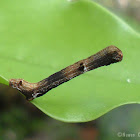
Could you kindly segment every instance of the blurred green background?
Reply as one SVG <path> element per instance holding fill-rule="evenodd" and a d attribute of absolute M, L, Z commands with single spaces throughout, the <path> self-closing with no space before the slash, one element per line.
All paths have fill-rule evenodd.
<path fill-rule="evenodd" d="M 25 100 L 17 91 L 6 87 L 8 86 L 1 85 L 0 92 L 0 140 L 39 140 L 37 139 L 46 140 L 107 140 L 135 140 L 140 139 L 140 124 L 139 120 L 140 116 L 140 105 L 138 104 L 125 105 L 117 108 L 104 115 L 98 119 L 90 122 L 84 123 L 64 123 L 53 119 L 49 117 L 43 113 L 33 105 Z M 94 0 L 104 6 L 119 16 L 134 28 L 138 31 L 140 31 L 140 0 L 108 0 L 104 1 L 100 0 Z"/>

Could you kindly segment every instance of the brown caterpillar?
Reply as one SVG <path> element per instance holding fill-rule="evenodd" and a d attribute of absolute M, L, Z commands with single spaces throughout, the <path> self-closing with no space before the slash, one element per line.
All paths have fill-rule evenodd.
<path fill-rule="evenodd" d="M 49 91 L 50 90 L 62 84 L 63 83 L 68 81 L 86 72 L 97 68 L 102 66 L 106 66 L 111 64 L 114 63 L 121 61 L 123 57 L 122 51 L 116 47 L 114 46 L 109 46 L 95 54 L 85 59 L 79 61 L 57 72 L 45 79 L 36 83 L 30 83 L 22 79 L 10 79 L 9 82 L 9 86 L 15 88 L 25 95 L 27 100 L 31 100 L 35 99 L 35 98 L 43 95 Z"/>

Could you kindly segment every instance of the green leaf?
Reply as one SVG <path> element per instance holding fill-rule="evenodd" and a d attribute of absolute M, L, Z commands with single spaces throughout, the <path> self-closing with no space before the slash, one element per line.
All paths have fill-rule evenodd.
<path fill-rule="evenodd" d="M 46 94 L 32 101 L 32 103 L 45 113 L 56 119 L 68 122 L 83 122 L 95 119 L 112 109 L 118 106 L 129 103 L 140 103 L 140 68 L 139 61 L 140 57 L 139 53 L 140 49 L 140 35 L 137 33 L 120 19 L 102 7 L 91 1 L 81 0 L 37 0 L 12 0 L 0 0 L 0 35 L 1 33 L 0 42 L 0 62 L 1 66 L 0 73 L 1 77 L 0 82 L 8 85 L 8 79 L 15 78 L 22 78 L 30 82 L 37 82 L 66 67 L 67 66 L 72 64 L 91 55 L 110 45 L 114 45 L 121 49 L 124 55 L 123 61 L 119 63 L 104 67 L 91 71 L 73 79 L 69 82 L 65 83 L 50 91 Z"/>

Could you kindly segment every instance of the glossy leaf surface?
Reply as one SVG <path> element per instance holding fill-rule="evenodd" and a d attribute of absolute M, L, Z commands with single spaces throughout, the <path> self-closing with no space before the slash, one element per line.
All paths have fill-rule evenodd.
<path fill-rule="evenodd" d="M 102 7 L 91 1 L 78 0 L 73 1 L 63 0 L 23 0 L 19 1 L 17 0 L 9 1 L 0 0 L 0 35 L 1 33 L 0 42 L 0 62 L 1 66 L 0 73 L 1 77 L 0 82 L 8 85 L 8 80 L 12 78 L 22 78 L 30 82 L 37 82 L 66 67 L 67 66 L 72 64 L 91 55 L 110 45 L 114 45 L 121 49 L 124 55 L 123 61 L 119 63 L 97 69 L 84 74 L 68 82 L 63 84 L 52 90 L 43 96 L 36 99 L 31 102 L 32 103 L 45 113 L 56 119 L 68 122 L 82 122 L 95 119 L 112 109 L 123 104 L 132 103 L 140 103 L 140 67 L 139 63 L 140 55 L 139 56 L 140 48 L 140 35 L 137 33 L 130 27 L 117 17 Z"/>

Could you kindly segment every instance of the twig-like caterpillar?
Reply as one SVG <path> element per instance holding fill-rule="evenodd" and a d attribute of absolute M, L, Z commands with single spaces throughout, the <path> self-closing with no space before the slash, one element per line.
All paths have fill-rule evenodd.
<path fill-rule="evenodd" d="M 35 98 L 43 95 L 49 91 L 50 90 L 62 84 L 63 83 L 68 81 L 86 72 L 97 68 L 102 66 L 106 66 L 111 64 L 114 63 L 121 61 L 123 57 L 122 51 L 116 47 L 114 46 L 109 46 L 95 54 L 85 59 L 79 61 L 57 72 L 45 79 L 39 82 L 35 83 L 30 83 L 22 79 L 10 79 L 9 82 L 9 86 L 15 88 L 25 95 L 27 100 L 31 100 L 35 99 Z"/>

